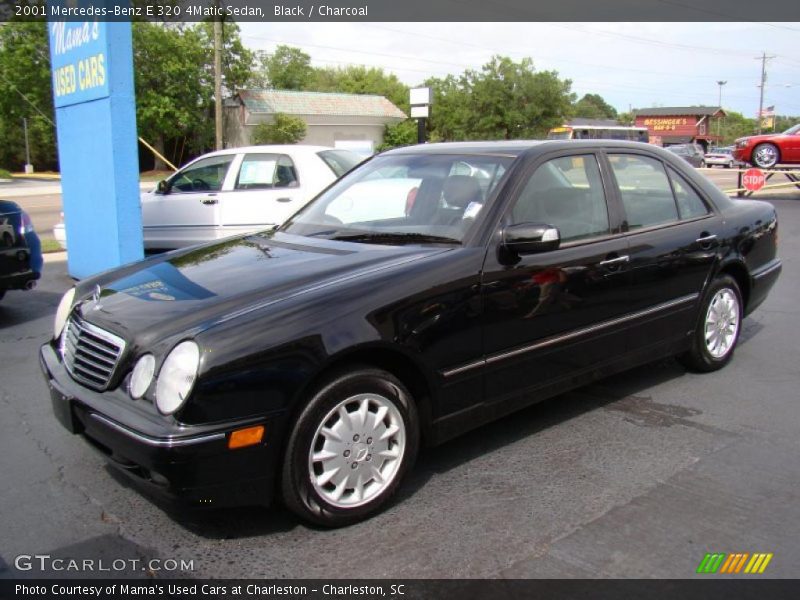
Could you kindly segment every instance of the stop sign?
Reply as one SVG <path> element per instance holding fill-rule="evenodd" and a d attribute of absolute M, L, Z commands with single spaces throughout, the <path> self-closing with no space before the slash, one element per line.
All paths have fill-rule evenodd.
<path fill-rule="evenodd" d="M 750 168 L 743 174 L 742 183 L 745 189 L 752 192 L 760 190 L 765 184 L 766 179 L 764 174 L 759 168 Z"/>

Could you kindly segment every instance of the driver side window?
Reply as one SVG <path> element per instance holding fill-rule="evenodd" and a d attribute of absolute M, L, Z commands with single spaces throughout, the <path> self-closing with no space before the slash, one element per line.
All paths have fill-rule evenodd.
<path fill-rule="evenodd" d="M 193 192 L 220 191 L 229 167 L 236 155 L 225 155 L 203 159 L 181 171 L 172 179 L 170 187 L 173 192 Z"/>
<path fill-rule="evenodd" d="M 598 164 L 594 155 L 580 155 L 556 158 L 539 166 L 529 179 L 512 210 L 513 224 L 526 223 L 547 224 L 558 228 L 563 242 L 589 238 L 609 233 L 609 220 L 603 184 Z"/>

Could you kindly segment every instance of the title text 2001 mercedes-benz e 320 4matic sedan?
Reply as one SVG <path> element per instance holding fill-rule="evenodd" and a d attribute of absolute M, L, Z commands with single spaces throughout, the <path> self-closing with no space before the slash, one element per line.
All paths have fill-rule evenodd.
<path fill-rule="evenodd" d="M 731 359 L 744 317 L 763 301 L 779 274 L 776 213 L 769 203 L 729 199 L 675 155 L 648 145 L 614 140 L 430 144 L 387 152 L 353 170 L 277 229 L 169 253 L 82 281 L 65 295 L 56 315 L 54 338 L 40 352 L 57 419 L 103 452 L 111 462 L 150 487 L 199 505 L 267 504 L 275 494 L 302 517 L 323 525 L 342 525 L 370 516 L 389 500 L 412 465 L 420 442 L 437 443 L 516 409 L 637 364 L 674 354 L 701 372 L 720 368 Z"/>

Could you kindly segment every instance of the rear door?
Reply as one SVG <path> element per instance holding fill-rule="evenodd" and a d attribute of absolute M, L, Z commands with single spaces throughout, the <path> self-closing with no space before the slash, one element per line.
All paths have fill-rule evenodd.
<path fill-rule="evenodd" d="M 142 203 L 142 213 L 145 245 L 149 248 L 173 248 L 215 239 L 220 221 L 219 202 L 232 163 L 236 157 L 235 153 L 201 158 L 179 171 L 168 180 L 169 189 L 167 193 L 154 192 L 145 196 Z"/>
<path fill-rule="evenodd" d="M 227 235 L 266 229 L 282 223 L 302 206 L 304 176 L 297 164 L 287 153 L 246 153 L 235 167 L 237 169 L 231 191 L 225 193 L 221 200 L 221 222 Z"/>
<path fill-rule="evenodd" d="M 690 181 L 671 166 L 654 157 L 621 151 L 608 153 L 609 167 L 617 183 L 620 203 L 624 218 L 623 229 L 628 232 L 631 282 L 629 311 L 649 313 L 641 326 L 631 330 L 631 349 L 654 346 L 672 339 L 679 339 L 693 328 L 693 319 L 699 296 L 715 262 L 722 226 L 721 218 L 712 211 L 710 203 Z"/>

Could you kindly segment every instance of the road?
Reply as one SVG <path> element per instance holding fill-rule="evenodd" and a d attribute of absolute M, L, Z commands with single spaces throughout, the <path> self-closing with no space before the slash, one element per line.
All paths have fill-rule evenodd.
<path fill-rule="evenodd" d="M 21 183 L 7 184 L 0 184 L 0 198 L 8 198 L 17 201 L 31 216 L 35 227 L 41 236 L 47 238 L 53 238 L 52 229 L 55 224 L 61 221 L 60 215 L 62 211 L 60 190 L 57 182 L 47 183 L 26 181 Z M 704 174 L 723 190 L 729 190 L 736 189 L 737 183 L 736 171 L 718 168 L 702 170 Z M 786 188 L 780 192 L 775 191 L 759 194 L 753 197 L 769 198 L 774 197 L 800 197 L 800 191 L 793 188 Z M 145 188 L 151 188 L 153 184 L 141 184 Z M 769 183 L 786 181 L 777 179 Z M 59 193 L 53 193 L 54 188 Z"/>
<path fill-rule="evenodd" d="M 800 201 L 778 200 L 784 273 L 766 303 L 744 322 L 742 339 L 732 363 L 722 371 L 704 375 L 688 373 L 673 360 L 663 360 L 539 404 L 437 448 L 425 450 L 396 502 L 370 521 L 332 532 L 304 525 L 282 508 L 203 511 L 169 508 L 151 500 L 114 473 L 84 441 L 67 433 L 52 417 L 47 389 L 37 366 L 37 348 L 51 336 L 52 317 L 60 295 L 70 284 L 62 262 L 48 262 L 43 284 L 32 293 L 10 292 L 0 305 L 0 471 L 4 474 L 0 503 L 0 577 L 42 576 L 37 570 L 19 572 L 13 567 L 17 555 L 38 553 L 83 559 L 168 559 L 194 561 L 184 572 L 157 572 L 155 576 L 272 577 L 500 577 L 504 578 L 557 577 L 692 578 L 705 552 L 774 552 L 765 577 L 796 577 L 800 556 L 800 407 L 798 400 L 797 343 L 800 327 Z M 126 569 L 118 574 L 144 576 L 140 569 Z M 88 575 L 60 571 L 59 576 Z"/>
<path fill-rule="evenodd" d="M 56 181 L 50 181 L 17 179 L 10 183 L 0 182 L 0 198 L 14 200 L 29 214 L 40 237 L 53 240 L 53 227 L 62 220 L 61 214 L 63 210 L 60 182 Z M 144 189 L 152 189 L 154 183 L 144 183 L 140 185 Z"/>

